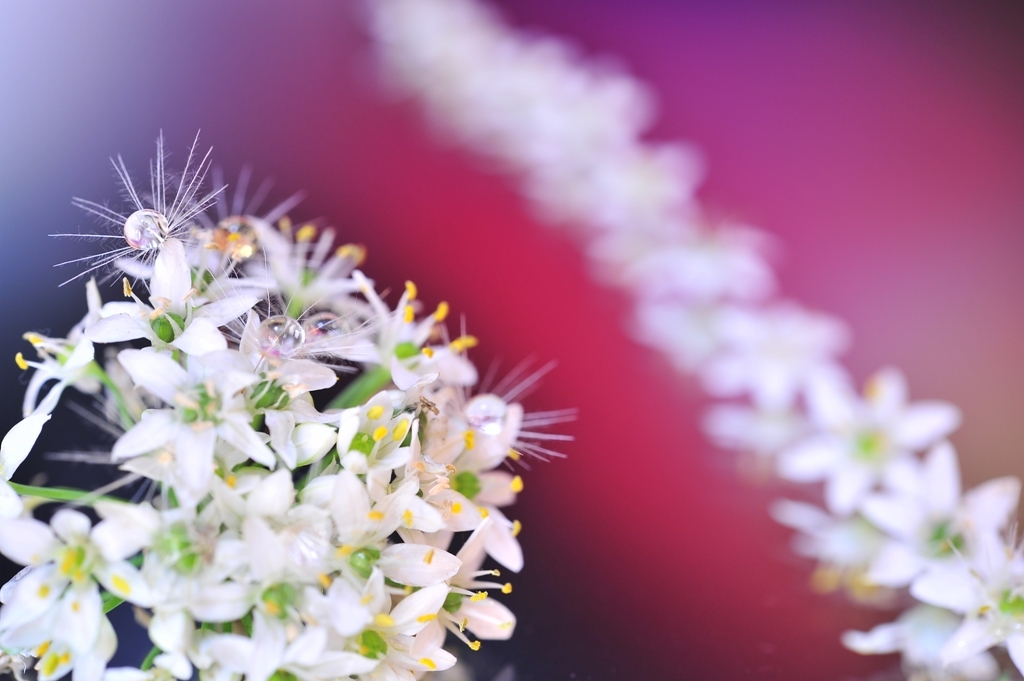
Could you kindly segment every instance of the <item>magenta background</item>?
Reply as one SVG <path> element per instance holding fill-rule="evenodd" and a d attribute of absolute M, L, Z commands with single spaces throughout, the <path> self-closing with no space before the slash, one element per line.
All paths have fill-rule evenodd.
<path fill-rule="evenodd" d="M 592 283 L 574 241 L 531 220 L 508 180 L 479 172 L 470 156 L 432 143 L 416 107 L 388 102 L 378 88 L 352 3 L 65 3 L 0 6 L 0 273 L 4 282 L 4 357 L 28 348 L 17 337 L 27 328 L 63 332 L 84 310 L 81 287 L 55 288 L 65 277 L 48 265 L 86 252 L 83 245 L 53 242 L 44 235 L 90 224 L 69 205 L 69 197 L 115 198 L 107 156 L 122 151 L 131 167 L 142 170 L 161 127 L 178 157 L 197 127 L 231 177 L 245 161 L 279 178 L 280 196 L 302 187 L 311 195 L 295 217 L 328 217 L 347 239 L 369 245 L 368 273 L 393 287 L 414 278 L 428 303 L 445 298 L 483 341 L 477 358 L 558 360 L 559 368 L 527 405 L 534 408 L 580 407 L 568 460 L 533 467 L 515 515 L 523 520 L 527 567 L 511 599 L 521 622 L 513 643 L 488 645 L 476 656 L 488 670 L 512 660 L 524 679 L 849 679 L 893 666 L 895 660 L 859 658 L 838 646 L 838 633 L 888 618 L 808 591 L 809 566 L 789 553 L 785 532 L 766 517 L 766 506 L 781 490 L 738 481 L 731 458 L 713 451 L 699 435 L 699 393 L 658 357 L 635 346 L 622 331 L 629 301 Z M 763 225 L 785 244 L 781 282 L 787 295 L 847 318 L 856 334 L 849 365 L 860 375 L 889 362 L 905 368 L 917 396 L 947 398 L 963 406 L 966 426 L 956 436 L 968 483 L 1006 473 L 1024 474 L 1024 361 L 1019 350 L 1024 339 L 1024 103 L 1021 5 L 912 3 L 796 4 L 516 0 L 502 4 L 516 24 L 547 29 L 576 40 L 589 53 L 615 56 L 658 91 L 663 109 L 653 137 L 692 140 L 706 152 L 710 175 L 701 197 L 712 207 Z M 4 362 L 4 428 L 17 420 L 21 394 L 14 362 Z M 54 448 L 81 438 L 74 415 L 58 413 L 48 440 Z M 92 473 L 79 468 L 54 475 L 67 483 Z M 125 643 L 127 662 L 143 656 Z"/>

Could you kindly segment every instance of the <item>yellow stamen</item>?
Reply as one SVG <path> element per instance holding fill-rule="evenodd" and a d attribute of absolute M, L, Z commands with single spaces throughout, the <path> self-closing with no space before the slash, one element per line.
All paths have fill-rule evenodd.
<path fill-rule="evenodd" d="M 225 479 L 225 483 L 231 488 L 235 488 L 237 481 L 237 477 L 233 474 L 228 474 Z"/>
<path fill-rule="evenodd" d="M 501 573 L 499 569 L 494 569 L 490 571 L 490 575 L 496 577 L 500 577 Z"/>
<path fill-rule="evenodd" d="M 383 520 L 385 516 L 382 512 L 378 511 L 370 511 L 368 514 L 368 518 L 372 520 L 378 521 Z"/>
<path fill-rule="evenodd" d="M 28 370 L 29 366 L 21 352 L 18 352 L 15 356 L 15 361 L 17 366 L 22 370 Z"/>
<path fill-rule="evenodd" d="M 353 549 L 352 545 L 343 544 L 336 549 L 336 556 L 344 558 L 348 556 L 352 553 Z"/>
<path fill-rule="evenodd" d="M 384 413 L 384 409 L 381 405 L 376 405 L 367 410 L 367 418 L 371 420 L 376 420 L 380 418 Z"/>
<path fill-rule="evenodd" d="M 76 559 L 75 553 L 70 550 L 65 550 L 59 569 L 62 574 L 66 575 L 70 574 L 74 566 Z"/>
<path fill-rule="evenodd" d="M 331 586 L 332 580 L 330 576 L 324 573 L 317 574 L 317 579 L 322 588 L 326 590 Z"/>
<path fill-rule="evenodd" d="M 436 670 L 436 664 L 429 658 L 421 658 L 419 661 L 420 664 L 426 667 L 431 670 Z"/>
<path fill-rule="evenodd" d="M 44 343 L 43 337 L 35 333 L 30 332 L 24 334 L 23 338 L 34 346 L 38 346 Z"/>
<path fill-rule="evenodd" d="M 444 321 L 449 313 L 449 304 L 445 301 L 441 301 L 438 305 L 434 313 L 435 321 L 439 323 Z"/>
<path fill-rule="evenodd" d="M 374 621 L 375 625 L 379 627 L 389 627 L 394 626 L 395 622 L 390 616 L 382 613 L 380 613 L 375 616 Z"/>
<path fill-rule="evenodd" d="M 53 653 L 51 653 L 42 660 L 41 669 L 42 673 L 48 676 L 54 673 L 59 665 L 59 659 L 57 655 Z"/>
<path fill-rule="evenodd" d="M 434 355 L 434 351 L 432 348 L 428 347 L 423 347 L 422 349 L 422 353 L 428 358 L 432 358 Z"/>
<path fill-rule="evenodd" d="M 372 594 L 368 594 L 366 595 L 360 599 L 360 603 L 363 605 L 368 605 L 373 600 L 373 596 Z"/>
<path fill-rule="evenodd" d="M 36 595 L 40 598 L 46 598 L 49 594 L 51 590 L 49 585 L 43 584 L 39 588 Z M 36 655 L 36 657 L 40 657 L 40 655 Z"/>
<path fill-rule="evenodd" d="M 419 616 L 416 620 L 421 623 L 426 623 L 434 620 L 438 617 L 436 613 L 430 613 Z"/>
<path fill-rule="evenodd" d="M 471 650 L 475 651 L 479 651 L 479 650 L 481 646 L 481 642 L 477 640 L 469 643 L 468 644 Z"/>
<path fill-rule="evenodd" d="M 404 440 L 409 430 L 410 424 L 410 420 L 402 420 L 394 428 L 392 436 L 393 441 L 400 442 Z"/>
<path fill-rule="evenodd" d="M 336 257 L 343 259 L 349 259 L 353 260 L 354 264 L 358 266 L 364 262 L 366 257 L 366 249 L 364 246 L 355 244 L 344 244 L 336 250 Z"/>
<path fill-rule="evenodd" d="M 77 613 L 81 610 L 81 605 L 79 601 L 73 601 L 71 606 L 73 611 Z"/>
<path fill-rule="evenodd" d="M 464 442 L 466 450 L 472 450 L 475 445 L 475 433 L 471 430 L 467 430 L 464 434 Z"/>
<path fill-rule="evenodd" d="M 295 241 L 298 243 L 302 243 L 312 241 L 316 234 L 316 228 L 310 224 L 306 224 L 297 231 L 295 237 Z"/>
<path fill-rule="evenodd" d="M 68 652 L 64 652 L 59 656 L 58 661 L 60 665 L 64 665 L 70 662 L 71 658 L 71 654 Z"/>
<path fill-rule="evenodd" d="M 411 527 L 413 523 L 414 517 L 411 511 L 407 509 L 402 515 L 403 521 L 407 527 Z"/>
<path fill-rule="evenodd" d="M 505 583 L 501 588 L 502 593 L 507 595 L 511 593 L 513 589 L 511 583 Z"/>
<path fill-rule="evenodd" d="M 372 435 L 372 439 L 376 442 L 384 438 L 387 434 L 387 428 L 384 426 L 380 426 L 375 429 Z"/>
<path fill-rule="evenodd" d="M 405 323 L 410 323 L 414 321 L 415 317 L 415 312 L 413 306 L 407 304 L 404 309 L 404 316 L 403 318 Z"/>
<path fill-rule="evenodd" d="M 460 621 L 459 626 L 460 632 L 464 632 L 468 624 L 468 618 L 464 618 Z"/>
<path fill-rule="evenodd" d="M 489 517 L 489 512 L 486 508 L 482 507 L 478 507 L 478 511 L 481 518 L 485 518 Z"/>
<path fill-rule="evenodd" d="M 462 512 L 462 504 L 459 502 L 454 502 L 451 506 L 452 513 L 458 514 Z"/>
<path fill-rule="evenodd" d="M 124 297 L 131 297 L 133 292 L 131 285 L 127 277 L 123 277 L 123 293 Z"/>
<path fill-rule="evenodd" d="M 432 563 L 436 551 L 432 548 L 424 555 L 423 562 L 428 565 Z"/>
<path fill-rule="evenodd" d="M 281 610 L 277 603 L 269 600 L 264 600 L 263 603 L 269 615 L 276 617 L 281 614 Z"/>
<path fill-rule="evenodd" d="M 471 348 L 478 346 L 478 339 L 473 336 L 462 336 L 452 341 L 449 346 L 453 352 L 459 353 Z"/>
<path fill-rule="evenodd" d="M 39 658 L 43 657 L 46 653 L 50 647 L 51 643 L 50 641 L 46 641 L 36 648 L 33 654 L 34 657 Z"/>
<path fill-rule="evenodd" d="M 513 449 L 509 449 L 508 453 L 508 457 L 514 461 L 519 461 L 521 458 L 521 454 Z"/>
<path fill-rule="evenodd" d="M 511 489 L 514 493 L 518 493 L 522 492 L 524 485 L 522 478 L 518 475 L 515 475 L 511 482 Z"/>
<path fill-rule="evenodd" d="M 130 595 L 131 591 L 130 583 L 122 577 L 118 575 L 113 575 L 111 578 L 111 582 L 115 589 L 126 595 Z"/>
<path fill-rule="evenodd" d="M 488 597 L 488 592 L 484 591 L 480 591 L 470 597 L 470 602 L 478 602 L 483 600 Z"/>
<path fill-rule="evenodd" d="M 522 523 L 518 520 L 514 520 L 513 523 L 511 533 L 513 537 L 517 537 L 520 533 L 522 529 Z"/>
<path fill-rule="evenodd" d="M 407 300 L 411 301 L 416 299 L 418 294 L 418 290 L 415 284 L 411 281 L 407 280 L 405 283 L 405 287 L 407 298 Z"/>

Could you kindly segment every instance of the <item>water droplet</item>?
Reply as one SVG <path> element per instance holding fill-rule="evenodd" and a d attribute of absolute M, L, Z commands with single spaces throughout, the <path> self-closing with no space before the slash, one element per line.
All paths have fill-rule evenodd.
<path fill-rule="evenodd" d="M 236 215 L 225 218 L 218 223 L 213 234 L 213 241 L 218 250 L 227 254 L 237 260 L 247 259 L 255 253 L 257 242 L 257 234 L 251 217 Z"/>
<path fill-rule="evenodd" d="M 302 327 L 296 320 L 284 315 L 276 315 L 265 320 L 260 324 L 257 334 L 258 343 L 264 356 L 275 358 L 287 358 L 296 352 L 303 344 L 305 340 L 305 333 Z"/>
<path fill-rule="evenodd" d="M 465 411 L 466 419 L 470 427 L 477 431 L 486 435 L 498 435 L 503 430 L 507 411 L 507 404 L 499 397 L 492 394 L 480 394 L 469 400 Z"/>
<path fill-rule="evenodd" d="M 303 328 L 305 332 L 307 339 L 314 340 L 321 340 L 344 332 L 342 321 L 338 315 L 332 312 L 324 311 L 315 314 L 305 319 L 303 323 Z"/>
<path fill-rule="evenodd" d="M 133 249 L 144 251 L 159 247 L 166 238 L 169 228 L 168 220 L 164 215 L 154 210 L 145 209 L 136 211 L 127 218 L 124 224 L 123 230 L 126 241 Z"/>

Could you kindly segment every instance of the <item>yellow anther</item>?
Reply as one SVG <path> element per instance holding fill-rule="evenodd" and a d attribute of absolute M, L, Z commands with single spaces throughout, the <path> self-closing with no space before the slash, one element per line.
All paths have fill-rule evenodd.
<path fill-rule="evenodd" d="M 432 659 L 428 658 L 421 658 L 419 661 L 420 664 L 426 667 L 431 670 L 436 670 L 436 665 Z"/>
<path fill-rule="evenodd" d="M 51 641 L 46 641 L 36 648 L 33 654 L 34 657 L 39 658 L 43 657 L 49 649 L 51 644 Z"/>
<path fill-rule="evenodd" d="M 426 623 L 434 620 L 438 617 L 436 613 L 430 613 L 419 616 L 416 620 L 421 623 Z"/>
<path fill-rule="evenodd" d="M 469 598 L 471 602 L 478 602 L 483 600 L 488 597 L 488 592 L 484 591 L 479 591 Z"/>
<path fill-rule="evenodd" d="M 70 662 L 71 658 L 71 654 L 68 652 L 64 652 L 59 656 L 58 661 L 59 665 L 64 665 Z"/>
<path fill-rule="evenodd" d="M 407 300 L 411 301 L 416 299 L 418 294 L 418 290 L 415 284 L 411 281 L 407 280 L 405 283 L 405 288 Z"/>
<path fill-rule="evenodd" d="M 289 216 L 285 215 L 278 220 L 277 226 L 280 231 L 286 234 L 291 234 L 293 224 Z"/>
<path fill-rule="evenodd" d="M 57 654 L 51 653 L 42 660 L 41 666 L 41 670 L 43 674 L 48 676 L 53 675 L 59 665 L 59 660 Z"/>
<path fill-rule="evenodd" d="M 404 440 L 410 428 L 410 421 L 406 419 L 399 422 L 394 428 L 392 436 L 393 441 L 400 442 Z"/>
<path fill-rule="evenodd" d="M 69 575 L 75 566 L 76 557 L 74 552 L 71 550 L 65 550 L 62 559 L 59 569 L 62 574 Z"/>
<path fill-rule="evenodd" d="M 382 417 L 384 413 L 384 409 L 381 405 L 377 405 L 372 407 L 367 410 L 367 418 L 371 420 L 376 420 Z"/>
<path fill-rule="evenodd" d="M 433 349 L 429 347 L 423 347 L 422 350 L 422 354 L 423 354 L 428 358 L 432 358 L 435 354 Z"/>
<path fill-rule="evenodd" d="M 72 580 L 77 583 L 83 582 L 86 578 L 86 574 L 81 568 L 77 568 L 72 575 Z"/>
<path fill-rule="evenodd" d="M 324 573 L 317 574 L 317 579 L 322 588 L 326 590 L 331 586 L 332 580 L 330 576 Z"/>
<path fill-rule="evenodd" d="M 312 224 L 307 224 L 297 230 L 295 237 L 295 241 L 298 243 L 302 243 L 312 241 L 316 234 L 316 229 Z"/>
<path fill-rule="evenodd" d="M 406 596 L 410 595 L 414 592 L 414 588 L 411 586 L 407 585 L 403 587 L 403 591 Z"/>
<path fill-rule="evenodd" d="M 131 285 L 127 277 L 123 277 L 123 293 L 124 297 L 132 297 L 133 291 Z"/>
<path fill-rule="evenodd" d="M 275 617 L 281 615 L 281 610 L 280 606 L 276 603 L 272 601 L 268 600 L 264 600 L 263 602 L 268 614 Z"/>
<path fill-rule="evenodd" d="M 403 318 L 405 323 L 410 323 L 414 321 L 415 317 L 415 312 L 413 306 L 407 304 L 404 309 L 404 314 Z"/>
<path fill-rule="evenodd" d="M 464 434 L 464 444 L 466 450 L 472 450 L 475 445 L 475 433 L 471 430 L 467 430 Z"/>
<path fill-rule="evenodd" d="M 237 481 L 237 477 L 233 474 L 228 474 L 225 479 L 225 483 L 231 488 L 235 488 Z"/>
<path fill-rule="evenodd" d="M 423 562 L 428 565 L 432 563 L 436 551 L 432 548 L 424 555 Z"/>
<path fill-rule="evenodd" d="M 385 516 L 382 512 L 378 511 L 370 511 L 368 514 L 368 518 L 372 520 L 378 521 L 383 520 Z"/>
<path fill-rule="evenodd" d="M 375 429 L 372 435 L 372 439 L 376 442 L 381 440 L 386 436 L 388 431 L 385 426 L 380 426 Z"/>
<path fill-rule="evenodd" d="M 507 595 L 511 593 L 513 589 L 511 583 L 505 583 L 501 588 L 502 593 Z"/>
<path fill-rule="evenodd" d="M 414 517 L 411 510 L 406 509 L 402 516 L 404 524 L 408 527 L 411 527 L 413 523 Z"/>
<path fill-rule="evenodd" d="M 489 517 L 489 511 L 484 507 L 478 507 L 478 511 L 481 518 L 485 518 Z"/>
<path fill-rule="evenodd" d="M 459 628 L 460 632 L 464 632 L 468 624 L 468 618 L 463 618 L 459 623 Z"/>
<path fill-rule="evenodd" d="M 380 613 L 375 616 L 374 621 L 376 626 L 384 628 L 394 626 L 395 622 L 388 614 Z"/>
<path fill-rule="evenodd" d="M 462 336 L 452 341 L 449 346 L 452 351 L 458 353 L 477 346 L 478 344 L 478 339 L 473 336 Z"/>
<path fill-rule="evenodd" d="M 73 612 L 78 612 L 81 610 L 81 606 L 80 602 L 76 600 L 72 602 L 72 608 Z"/>
<path fill-rule="evenodd" d="M 481 646 L 481 643 L 478 639 L 477 641 L 469 642 L 468 645 L 471 650 L 475 651 L 479 651 L 479 650 Z"/>
<path fill-rule="evenodd" d="M 499 624 L 499 628 L 506 629 L 511 628 L 514 624 L 515 623 L 511 621 L 507 621 Z"/>
<path fill-rule="evenodd" d="M 360 603 L 363 605 L 367 605 L 372 602 L 373 598 L 373 594 L 368 594 L 366 595 L 360 599 Z"/>
<path fill-rule="evenodd" d="M 511 489 L 514 493 L 519 493 L 523 490 L 524 484 L 521 476 L 517 475 L 513 477 L 510 485 Z"/>
<path fill-rule="evenodd" d="M 499 569 L 494 569 L 489 572 L 490 576 L 498 577 L 502 574 L 501 573 Z"/>
<path fill-rule="evenodd" d="M 435 321 L 439 323 L 445 320 L 449 312 L 449 304 L 445 301 L 441 301 L 438 305 L 434 313 Z"/>
<path fill-rule="evenodd" d="M 23 335 L 23 338 L 34 346 L 38 346 L 44 343 L 43 337 L 36 333 L 28 332 Z"/>
<path fill-rule="evenodd" d="M 517 537 L 520 533 L 522 529 L 522 523 L 518 520 L 514 520 L 513 523 L 511 533 L 513 537 Z"/>
<path fill-rule="evenodd" d="M 339 247 L 336 251 L 336 257 L 343 259 L 351 259 L 357 267 L 365 261 L 367 251 L 364 246 L 355 244 L 346 244 Z"/>
<path fill-rule="evenodd" d="M 38 598 L 46 598 L 49 594 L 51 590 L 49 586 L 44 584 L 39 587 L 37 594 Z M 39 658 L 39 655 L 35 656 Z"/>
<path fill-rule="evenodd" d="M 514 461 L 519 461 L 521 458 L 521 454 L 513 449 L 509 449 L 508 453 L 508 457 Z"/>
<path fill-rule="evenodd" d="M 457 514 L 461 513 L 463 508 L 461 502 L 454 502 L 451 506 L 451 512 Z"/>
<path fill-rule="evenodd" d="M 18 367 L 22 370 L 28 370 L 29 366 L 21 352 L 18 352 L 15 356 L 15 361 Z"/>
<path fill-rule="evenodd" d="M 122 593 L 128 596 L 131 592 L 131 587 L 127 580 L 118 575 L 113 575 L 111 578 L 111 583 L 113 587 Z"/>

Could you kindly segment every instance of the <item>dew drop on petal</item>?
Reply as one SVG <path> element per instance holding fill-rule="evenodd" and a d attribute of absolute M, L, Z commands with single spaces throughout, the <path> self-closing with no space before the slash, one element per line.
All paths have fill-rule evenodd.
<path fill-rule="evenodd" d="M 314 314 L 304 320 L 303 327 L 307 339 L 312 340 L 321 340 L 344 332 L 341 318 L 332 312 L 325 311 Z"/>
<path fill-rule="evenodd" d="M 465 413 L 467 422 L 471 428 L 486 435 L 498 435 L 503 430 L 507 411 L 507 405 L 501 398 L 493 394 L 481 394 L 470 399 L 467 405 Z"/>
<path fill-rule="evenodd" d="M 296 320 L 284 315 L 277 315 L 266 319 L 260 324 L 257 334 L 257 340 L 263 356 L 277 358 L 288 357 L 295 353 L 305 342 L 305 333 L 302 327 Z"/>
<path fill-rule="evenodd" d="M 144 251 L 159 247 L 166 238 L 169 228 L 168 219 L 162 214 L 154 210 L 144 209 L 133 212 L 125 221 L 123 230 L 126 241 L 133 249 Z"/>

